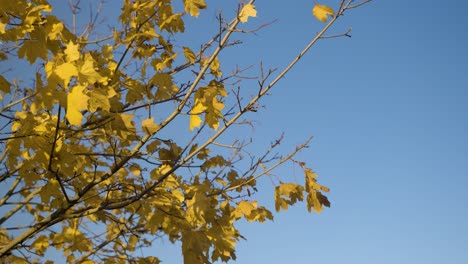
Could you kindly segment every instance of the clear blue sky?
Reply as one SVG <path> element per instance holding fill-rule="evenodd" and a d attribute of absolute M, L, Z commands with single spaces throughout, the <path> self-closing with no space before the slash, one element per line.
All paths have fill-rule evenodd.
<path fill-rule="evenodd" d="M 318 173 L 320 182 L 332 189 L 328 197 L 333 206 L 318 215 L 308 213 L 303 204 L 276 215 L 274 222 L 263 224 L 239 224 L 239 228 L 249 241 L 239 242 L 237 263 L 250 264 L 267 263 L 374 264 L 428 264 L 435 263 L 468 264 L 468 141 L 466 137 L 468 126 L 468 45 L 466 12 L 468 5 L 465 1 L 431 1 L 375 0 L 370 4 L 349 13 L 333 27 L 332 33 L 340 33 L 352 27 L 352 38 L 331 39 L 320 42 L 273 91 L 272 95 L 262 102 L 267 107 L 251 118 L 257 121 L 257 128 L 251 133 L 259 150 L 285 131 L 284 151 L 290 150 L 310 136 L 314 136 L 311 147 L 298 156 Z M 243 48 L 225 55 L 224 59 L 245 64 L 263 61 L 266 66 L 283 68 L 307 43 L 323 25 L 311 16 L 312 0 L 283 1 L 265 1 L 257 0 L 258 18 L 252 21 L 252 26 L 278 19 L 275 23 L 246 39 Z M 180 251 L 161 241 L 153 250 L 166 263 L 179 263 L 181 259 Z M 272 184 L 266 179 L 260 183 L 264 187 L 258 199 L 273 206 Z M 275 172 L 279 175 L 301 178 L 301 172 L 288 165 Z M 202 12 L 208 22 L 215 23 L 216 8 Z M 208 1 L 208 4 L 234 8 L 235 1 Z M 323 0 L 319 2 L 336 7 L 338 0 Z M 206 39 L 192 35 L 193 41 L 202 42 Z M 199 32 L 199 36 L 210 36 L 211 32 Z"/>
<path fill-rule="evenodd" d="M 393 264 L 468 263 L 468 141 L 466 137 L 468 128 L 468 45 L 466 12 L 468 5 L 465 1 L 376 1 L 350 13 L 334 27 L 337 33 L 352 26 L 352 38 L 333 39 L 322 42 L 300 62 L 292 74 L 282 81 L 267 102 L 268 109 L 260 114 L 260 124 L 255 133 L 269 135 L 284 129 L 288 143 L 296 144 L 311 134 L 315 136 L 310 149 L 299 156 L 319 173 L 320 181 L 332 189 L 329 197 L 333 206 L 318 216 L 307 214 L 303 205 L 276 216 L 275 223 L 242 225 L 242 229 L 249 240 L 240 244 L 237 263 L 248 263 Z M 317 30 L 319 23 L 311 19 L 312 0 L 302 0 L 286 5 L 286 1 L 258 1 L 259 19 L 278 18 L 278 22 L 267 28 L 254 39 L 263 46 L 252 46 L 271 64 L 284 65 L 286 58 L 298 51 Z M 278 174 L 291 174 L 291 168 L 285 167 Z M 323 4 L 339 2 L 321 0 Z"/>

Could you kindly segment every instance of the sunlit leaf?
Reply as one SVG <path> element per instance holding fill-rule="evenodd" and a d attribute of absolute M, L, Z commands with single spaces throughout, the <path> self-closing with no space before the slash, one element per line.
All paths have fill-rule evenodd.
<path fill-rule="evenodd" d="M 257 12 L 254 5 L 250 4 L 246 4 L 241 10 L 239 14 L 239 20 L 244 23 L 247 22 L 249 17 L 256 17 L 257 13 Z"/>
<path fill-rule="evenodd" d="M 189 13 L 191 16 L 198 17 L 200 13 L 199 10 L 201 9 L 205 9 L 206 7 L 206 2 L 205 4 L 204 0 L 184 0 L 185 10 L 185 12 Z"/>
<path fill-rule="evenodd" d="M 68 83 L 69 84 L 72 77 L 77 76 L 78 76 L 78 71 L 75 65 L 71 63 L 64 63 L 56 67 L 54 72 L 63 82 L 64 83 L 64 87 L 68 87 Z"/>
<path fill-rule="evenodd" d="M 313 14 L 319 21 L 323 22 L 327 22 L 328 18 L 328 16 L 334 16 L 334 10 L 331 8 L 325 5 L 316 4 L 313 8 Z"/>
<path fill-rule="evenodd" d="M 195 114 L 191 114 L 190 117 L 190 123 L 189 127 L 190 131 L 193 131 L 193 129 L 199 127 L 201 125 L 202 121 L 202 119 L 198 116 L 200 115 Z"/>
<path fill-rule="evenodd" d="M 66 47 L 65 49 L 65 53 L 67 57 L 67 62 L 70 62 L 78 60 L 80 56 L 79 47 L 79 45 L 72 42 L 69 42 Z"/>
<path fill-rule="evenodd" d="M 84 62 L 80 65 L 79 70 L 79 79 L 80 83 L 87 84 L 93 84 L 97 82 L 102 82 L 102 83 L 106 82 L 107 78 L 98 73 L 95 68 L 95 61 L 92 56 L 88 53 L 86 53 L 84 57 Z"/>
<path fill-rule="evenodd" d="M 86 110 L 88 105 L 88 96 L 84 94 L 86 87 L 78 85 L 72 88 L 67 97 L 67 111 L 66 115 L 67 119 L 72 125 L 79 126 L 82 121 L 83 115 L 80 111 Z"/>

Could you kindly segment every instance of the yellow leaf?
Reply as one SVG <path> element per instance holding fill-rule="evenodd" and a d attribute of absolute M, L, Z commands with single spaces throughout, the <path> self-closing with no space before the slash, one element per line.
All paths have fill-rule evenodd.
<path fill-rule="evenodd" d="M 171 74 L 165 73 L 157 73 L 152 77 L 151 82 L 152 84 L 157 87 L 157 90 L 155 94 L 156 98 L 156 100 L 165 100 L 171 98 L 178 91 L 178 87 L 173 83 Z"/>
<path fill-rule="evenodd" d="M 111 126 L 112 132 L 117 134 L 118 135 L 123 138 L 127 138 L 133 135 L 135 135 L 136 130 L 134 124 L 134 122 L 132 122 L 133 116 L 133 114 L 116 114 L 112 116 L 113 118 L 111 122 Z"/>
<path fill-rule="evenodd" d="M 42 188 L 39 194 L 41 198 L 42 203 L 44 204 L 48 204 L 51 198 L 54 198 L 61 195 L 60 190 L 60 185 L 58 181 L 54 179 L 50 179 Z"/>
<path fill-rule="evenodd" d="M 63 82 L 65 87 L 68 87 L 71 77 L 79 75 L 78 74 L 78 72 L 76 66 L 71 63 L 64 63 L 56 67 L 54 72 Z"/>
<path fill-rule="evenodd" d="M 241 201 L 238 205 L 238 206 L 234 212 L 234 216 L 237 218 L 244 216 L 247 218 L 249 217 L 253 210 L 254 210 L 257 208 L 257 204 L 258 203 L 254 202 Z"/>
<path fill-rule="evenodd" d="M 50 22 L 52 25 L 50 26 L 50 30 L 48 33 L 48 38 L 52 40 L 56 40 L 58 35 L 63 31 L 64 27 L 62 23 L 58 21 L 52 21 L 54 22 Z M 48 23 L 46 24 L 49 24 L 49 22 Z"/>
<path fill-rule="evenodd" d="M 47 249 L 50 246 L 48 237 L 44 235 L 40 235 L 31 245 L 30 248 L 34 248 L 38 254 L 43 254 Z"/>
<path fill-rule="evenodd" d="M 107 78 L 102 76 L 95 70 L 94 65 L 95 62 L 92 56 L 88 53 L 86 53 L 84 57 L 84 62 L 79 69 L 79 75 L 80 83 L 94 84 L 95 82 L 99 82 L 103 83 L 106 82 Z"/>
<path fill-rule="evenodd" d="M 110 60 L 113 58 L 113 52 L 112 54 L 114 47 L 108 44 L 106 44 L 101 48 L 101 52 L 104 58 Z"/>
<path fill-rule="evenodd" d="M 239 20 L 243 23 L 247 22 L 249 17 L 256 17 L 257 13 L 256 9 L 255 11 L 255 6 L 251 4 L 246 4 L 242 9 L 239 14 Z"/>
<path fill-rule="evenodd" d="M 206 3 L 202 0 L 184 0 L 185 11 L 186 13 L 190 13 L 191 16 L 198 17 L 199 15 L 199 9 L 205 9 L 206 7 Z"/>
<path fill-rule="evenodd" d="M 157 124 L 156 125 L 153 118 L 149 118 L 142 121 L 142 128 L 145 132 L 149 134 L 153 134 L 154 132 L 158 131 L 159 127 Z"/>
<path fill-rule="evenodd" d="M 48 56 L 48 51 L 46 46 L 44 42 L 30 41 L 26 41 L 21 45 L 17 52 L 20 59 L 26 57 L 28 61 L 32 64 L 36 61 L 36 59 L 40 58 L 46 61 Z"/>
<path fill-rule="evenodd" d="M 70 41 L 67 45 L 65 50 L 65 54 L 68 56 L 66 58 L 67 62 L 70 62 L 78 60 L 80 56 L 79 49 L 78 51 L 79 46 L 78 44 L 74 44 L 74 43 Z"/>
<path fill-rule="evenodd" d="M 329 15 L 333 17 L 334 15 L 334 11 L 333 9 L 329 7 L 324 5 L 316 4 L 313 9 L 313 14 L 319 21 L 323 22 L 327 22 L 328 18 L 328 14 Z"/>
<path fill-rule="evenodd" d="M 133 163 L 129 168 L 130 171 L 133 175 L 138 176 L 141 174 L 141 167 L 137 164 Z"/>
<path fill-rule="evenodd" d="M 103 95 L 103 91 L 96 89 L 90 93 L 89 101 L 88 102 L 89 106 L 88 110 L 91 112 L 94 112 L 98 110 L 110 111 L 110 107 L 109 96 L 104 94 Z"/>
<path fill-rule="evenodd" d="M 184 55 L 187 60 L 191 63 L 193 64 L 195 62 L 196 56 L 191 49 L 187 47 L 183 47 Z"/>
<path fill-rule="evenodd" d="M 66 118 L 72 125 L 79 126 L 81 123 L 83 115 L 82 116 L 81 111 L 87 109 L 88 101 L 89 97 L 82 92 L 87 88 L 79 85 L 73 88 L 67 97 L 67 109 Z"/>
<path fill-rule="evenodd" d="M 155 180 L 159 180 L 161 176 L 163 176 L 167 173 L 172 169 L 172 167 L 166 164 L 164 164 L 159 167 L 155 169 L 154 169 L 150 172 L 151 178 L 151 179 Z"/>
<path fill-rule="evenodd" d="M 194 128 L 199 127 L 202 121 L 202 120 L 198 115 L 194 114 L 193 113 L 190 117 L 190 131 L 193 131 Z"/>
<path fill-rule="evenodd" d="M 213 212 L 213 208 L 211 206 L 211 202 L 212 200 L 203 193 L 199 192 L 195 192 L 195 193 L 191 199 L 186 199 L 187 209 L 187 214 L 186 216 L 188 221 L 195 224 L 202 224 L 202 225 L 206 223 L 206 218 Z"/>
<path fill-rule="evenodd" d="M 222 75 L 222 71 L 220 71 L 220 63 L 217 56 L 216 56 L 210 65 L 211 73 L 212 74 L 217 77 L 221 77 Z"/>
<path fill-rule="evenodd" d="M 0 33 L 2 34 L 6 32 L 5 30 L 6 24 L 2 22 L 0 22 Z"/>

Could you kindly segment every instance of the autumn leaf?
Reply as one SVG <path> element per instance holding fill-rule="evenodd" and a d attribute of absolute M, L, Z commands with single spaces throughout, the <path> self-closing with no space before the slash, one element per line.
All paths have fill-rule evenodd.
<path fill-rule="evenodd" d="M 79 46 L 78 44 L 74 44 L 74 43 L 70 41 L 67 45 L 65 49 L 65 54 L 67 55 L 66 60 L 67 58 L 67 62 L 70 62 L 78 60 L 80 56 L 79 49 L 78 51 Z"/>
<path fill-rule="evenodd" d="M 95 69 L 95 61 L 91 55 L 92 54 L 86 53 L 84 57 L 84 61 L 82 65 L 79 68 L 79 77 L 80 83 L 87 84 L 93 84 L 96 82 L 106 82 L 107 78 L 99 74 Z"/>
<path fill-rule="evenodd" d="M 193 51 L 189 48 L 187 47 L 183 47 L 184 55 L 187 60 L 188 61 L 193 64 L 195 62 L 196 56 Z"/>
<path fill-rule="evenodd" d="M 10 93 L 10 89 L 11 85 L 4 77 L 0 75 L 0 91 L 1 91 L 6 94 Z"/>
<path fill-rule="evenodd" d="M 206 108 L 201 102 L 197 101 L 196 101 L 195 105 L 192 109 L 190 113 L 190 122 L 189 127 L 190 131 L 193 131 L 193 129 L 200 126 L 202 122 L 202 120 L 199 115 L 203 113 L 206 109 Z"/>
<path fill-rule="evenodd" d="M 31 248 L 37 249 L 36 250 L 38 254 L 43 254 L 47 249 L 50 245 L 48 237 L 44 235 L 41 235 L 32 243 Z"/>
<path fill-rule="evenodd" d="M 202 119 L 198 116 L 200 115 L 192 114 L 190 116 L 190 122 L 189 127 L 190 131 L 193 131 L 193 129 L 200 126 L 202 121 Z"/>
<path fill-rule="evenodd" d="M 238 205 L 234 212 L 234 215 L 236 219 L 238 219 L 243 216 L 247 219 L 249 220 L 249 218 L 252 213 L 257 207 L 257 202 L 240 201 Z"/>
<path fill-rule="evenodd" d="M 158 101 L 167 99 L 172 97 L 178 91 L 178 87 L 173 83 L 172 77 L 170 74 L 166 73 L 157 73 L 152 77 L 151 81 L 152 85 L 156 86 L 157 88 L 157 92 L 156 90 L 155 96 Z"/>
<path fill-rule="evenodd" d="M 324 5 L 316 4 L 313 9 L 313 14 L 319 21 L 323 22 L 327 22 L 328 18 L 328 14 L 329 15 L 333 17 L 334 15 L 334 11 L 333 9 L 329 7 Z"/>
<path fill-rule="evenodd" d="M 154 132 L 158 131 L 159 127 L 154 121 L 154 118 L 149 118 L 142 121 L 142 128 L 145 132 L 149 134 L 153 134 Z"/>
<path fill-rule="evenodd" d="M 5 30 L 6 26 L 6 24 L 2 22 L 0 22 L 0 34 L 2 34 L 6 32 Z"/>
<path fill-rule="evenodd" d="M 95 112 L 99 110 L 110 111 L 111 106 L 110 103 L 109 98 L 113 96 L 104 94 L 104 91 L 101 91 L 97 89 L 94 89 L 90 94 L 88 104 L 89 108 L 87 109 L 91 112 Z"/>
<path fill-rule="evenodd" d="M 254 5 L 250 4 L 246 4 L 242 9 L 239 14 L 239 20 L 243 23 L 247 22 L 249 17 L 256 17 L 257 13 L 257 12 Z"/>
<path fill-rule="evenodd" d="M 169 0 L 124 0 L 120 10 L 106 23 L 109 33 L 86 30 L 77 35 L 74 28 L 87 29 L 86 19 L 80 19 L 70 26 L 64 13 L 58 17 L 46 0 L 0 1 L 0 47 L 0 60 L 17 70 L 0 73 L 1 124 L 6 123 L 0 130 L 4 135 L 4 161 L 0 173 L 4 177 L 14 176 L 19 179 L 1 182 L 5 190 L 5 213 L 0 220 L 0 259 L 10 263 L 38 262 L 49 263 L 50 251 L 62 253 L 57 262 L 84 263 L 107 262 L 160 263 L 156 257 L 138 257 L 138 250 L 150 247 L 157 237 L 167 239 L 181 248 L 185 263 L 212 263 L 236 261 L 236 243 L 243 238 L 236 226 L 237 221 L 264 221 L 273 219 L 272 212 L 255 200 L 258 177 L 286 161 L 307 144 L 296 148 L 287 158 L 276 161 L 268 148 L 262 153 L 251 153 L 246 148 L 249 135 L 242 132 L 242 124 L 251 124 L 245 106 L 256 104 L 275 83 L 260 82 L 260 93 L 256 94 L 243 81 L 239 70 L 219 52 L 225 47 L 241 44 L 243 36 L 234 33 L 242 31 L 241 24 L 257 16 L 257 6 L 245 3 L 235 12 L 223 12 L 221 36 L 197 44 L 185 32 L 185 22 L 197 23 L 194 18 L 202 15 L 201 10 L 207 8 L 207 0 L 183 0 L 178 4 Z M 276 210 L 285 210 L 297 202 L 305 201 L 308 211 L 319 212 L 331 204 L 323 194 L 330 189 L 319 184 L 316 173 L 306 168 L 304 184 L 284 183 L 282 176 L 275 190 L 274 203 Z M 327 6 L 317 5 L 312 14 L 321 21 L 325 21 L 335 13 Z M 261 171 L 257 177 L 250 165 L 253 156 Z M 16 209 L 8 204 L 21 204 L 21 211 Z M 217 35 L 220 29 L 214 29 L 206 34 Z M 241 49 L 236 63 L 242 64 Z M 234 133 L 226 134 L 225 130 L 232 127 Z M 2 228 L 6 220 L 11 229 Z M 82 7 L 76 2 L 75 11 Z M 25 221 L 14 222 L 19 217 Z"/>
<path fill-rule="evenodd" d="M 190 13 L 191 16 L 198 17 L 199 15 L 199 9 L 205 9 L 206 7 L 206 3 L 202 0 L 184 0 L 185 10 L 186 13 Z"/>
<path fill-rule="evenodd" d="M 66 117 L 70 124 L 77 126 L 80 126 L 83 116 L 81 111 L 87 109 L 88 103 L 88 96 L 82 92 L 87 88 L 84 86 L 76 85 L 67 96 L 67 110 Z"/>
<path fill-rule="evenodd" d="M 70 82 L 71 78 L 78 75 L 78 71 L 75 65 L 71 63 L 66 62 L 58 66 L 57 67 L 54 71 L 54 72 L 63 82 L 64 83 L 64 87 L 68 87 L 68 86 Z"/>
<path fill-rule="evenodd" d="M 35 59 L 41 58 L 44 60 L 48 59 L 47 58 L 48 52 L 45 45 L 43 43 L 39 43 L 30 41 L 25 41 L 25 43 L 19 48 L 17 52 L 19 58 L 23 58 L 26 57 L 28 61 L 32 64 L 37 60 Z"/>
<path fill-rule="evenodd" d="M 130 171 L 133 175 L 138 176 L 141 174 L 141 170 L 142 170 L 140 166 L 141 165 L 139 165 L 135 163 L 133 163 L 129 168 Z"/>

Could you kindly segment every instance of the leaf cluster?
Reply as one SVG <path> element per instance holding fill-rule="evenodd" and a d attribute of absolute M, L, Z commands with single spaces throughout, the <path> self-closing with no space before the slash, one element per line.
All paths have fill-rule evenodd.
<path fill-rule="evenodd" d="M 276 153 L 282 138 L 275 141 L 261 155 L 249 153 L 250 140 L 237 133 L 228 134 L 234 127 L 241 128 L 252 124 L 246 117 L 256 111 L 261 100 L 292 67 L 297 59 L 273 79 L 274 70 L 264 71 L 262 66 L 253 86 L 241 73 L 245 70 L 236 68 L 229 75 L 219 55 L 224 51 L 241 43 L 233 38 L 242 37 L 244 24 L 258 15 L 252 1 L 240 5 L 229 22 L 222 16 L 218 16 L 219 30 L 200 47 L 176 41 L 189 29 L 187 19 L 199 17 L 207 6 L 205 0 L 183 0 L 181 10 L 173 0 L 123 0 L 119 15 L 104 31 L 100 25 L 103 2 L 80 33 L 76 26 L 79 1 L 70 1 L 71 23 L 58 15 L 53 4 L 46 0 L 0 1 L 0 64 L 27 65 L 22 69 L 14 69 L 0 73 L 0 149 L 0 207 L 5 214 L 0 217 L 0 257 L 12 263 L 53 262 L 46 257 L 51 248 L 61 252 L 68 263 L 159 263 L 157 256 L 138 255 L 141 249 L 152 246 L 155 239 L 166 239 L 172 243 L 180 242 L 185 263 L 209 263 L 236 259 L 235 245 L 243 237 L 234 225 L 241 219 L 260 222 L 273 219 L 273 213 L 254 199 L 260 177 L 272 177 L 272 170 L 293 158 L 296 153 L 307 147 L 308 141 L 282 156 Z M 319 213 L 330 201 L 321 193 L 329 190 L 316 182 L 317 175 L 300 163 L 304 173 L 304 185 L 278 182 L 275 186 L 275 206 L 278 211 L 305 199 L 308 209 Z M 350 5 L 351 1 L 339 8 L 336 14 L 323 6 L 314 8 L 314 16 L 325 22 L 329 14 L 335 18 L 312 40 L 312 44 L 322 37 L 327 29 Z"/>

